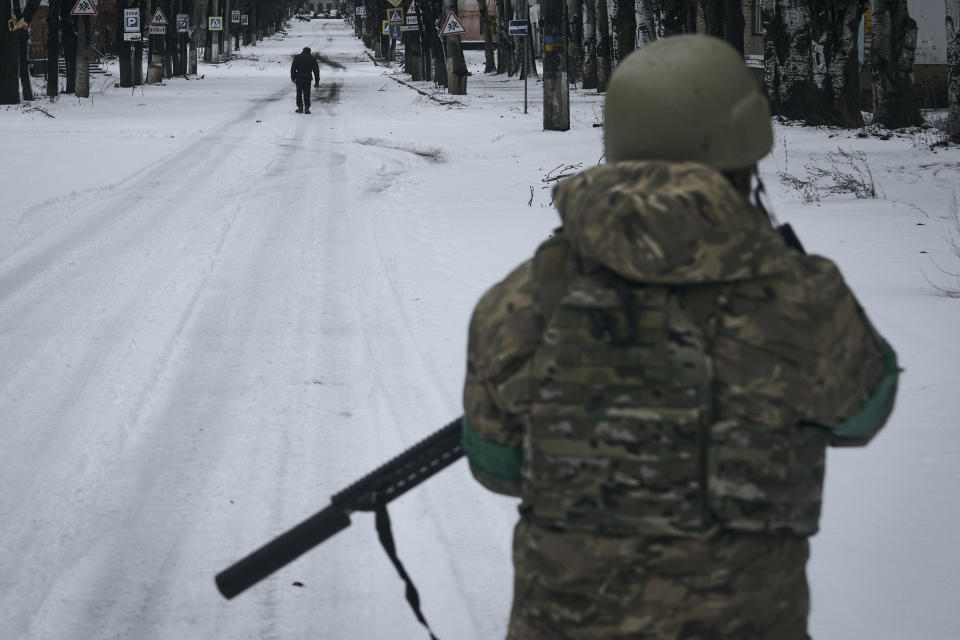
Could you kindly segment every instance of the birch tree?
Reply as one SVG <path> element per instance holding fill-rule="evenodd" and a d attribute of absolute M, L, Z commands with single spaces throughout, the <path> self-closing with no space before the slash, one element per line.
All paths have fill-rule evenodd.
<path fill-rule="evenodd" d="M 597 89 L 597 73 L 597 0 L 584 0 L 583 5 L 583 54 L 582 87 L 586 89 Z"/>
<path fill-rule="evenodd" d="M 873 122 L 892 129 L 923 124 L 913 89 L 913 70 L 917 38 L 917 23 L 908 15 L 907 0 L 871 0 L 873 26 L 871 37 L 871 65 L 874 111 Z"/>
<path fill-rule="evenodd" d="M 945 22 L 947 42 L 948 88 L 949 116 L 949 132 L 951 141 L 960 145 L 960 0 L 945 0 L 946 6 L 946 17 Z"/>
<path fill-rule="evenodd" d="M 859 70 L 857 56 L 857 38 L 860 20 L 866 7 L 865 0 L 768 0 L 763 4 L 765 78 L 773 113 L 814 125 L 822 124 L 852 128 L 863 126 L 859 100 Z"/>
<path fill-rule="evenodd" d="M 583 60 L 583 37 L 582 26 L 583 0 L 567 0 L 566 7 L 568 49 L 567 56 L 569 83 L 574 84 L 581 80 L 581 76 Z"/>
<path fill-rule="evenodd" d="M 653 0 L 637 0 L 636 5 L 637 45 L 639 47 L 654 41 L 658 39 L 657 28 L 658 18 L 660 13 L 659 8 L 660 2 Z"/>

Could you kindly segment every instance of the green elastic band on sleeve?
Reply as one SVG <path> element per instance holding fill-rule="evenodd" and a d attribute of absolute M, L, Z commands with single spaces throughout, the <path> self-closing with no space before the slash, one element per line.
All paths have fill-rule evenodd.
<path fill-rule="evenodd" d="M 863 435 L 875 429 L 884 421 L 891 411 L 897 387 L 899 372 L 903 370 L 898 367 L 896 354 L 887 342 L 883 339 L 884 372 L 877 389 L 865 404 L 859 413 L 835 426 L 832 430 L 836 436 L 844 438 L 855 438 Z"/>
<path fill-rule="evenodd" d="M 472 466 L 483 473 L 496 478 L 520 484 L 522 478 L 521 473 L 522 460 L 523 456 L 522 447 L 511 447 L 490 442 L 483 439 L 470 426 L 466 415 L 462 421 L 463 427 L 461 445 Z"/>

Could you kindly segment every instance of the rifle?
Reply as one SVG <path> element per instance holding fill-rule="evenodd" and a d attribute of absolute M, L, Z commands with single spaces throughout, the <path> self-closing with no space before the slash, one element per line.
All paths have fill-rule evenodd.
<path fill-rule="evenodd" d="M 461 439 L 462 419 L 458 417 L 441 429 L 427 437 L 349 486 L 331 497 L 330 505 L 251 553 L 218 574 L 215 580 L 219 591 L 226 599 L 231 599 L 350 525 L 349 513 L 357 511 L 375 511 L 376 524 L 381 543 L 406 584 L 406 595 L 419 621 L 430 630 L 420 610 L 417 591 L 396 554 L 386 505 L 462 457 Z"/>

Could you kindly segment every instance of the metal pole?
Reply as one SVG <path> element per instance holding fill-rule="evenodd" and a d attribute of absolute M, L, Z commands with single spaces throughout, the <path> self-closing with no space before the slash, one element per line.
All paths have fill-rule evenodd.
<path fill-rule="evenodd" d="M 524 49 L 523 65 L 524 83 L 524 114 L 527 114 L 528 104 L 528 62 L 529 48 L 527 40 L 529 35 L 523 38 L 521 42 Z"/>

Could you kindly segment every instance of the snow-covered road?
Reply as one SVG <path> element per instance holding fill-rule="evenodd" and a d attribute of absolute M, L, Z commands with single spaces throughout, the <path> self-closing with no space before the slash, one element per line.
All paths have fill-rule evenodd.
<path fill-rule="evenodd" d="M 0 640 L 408 639 L 428 637 L 406 605 L 402 583 L 378 543 L 370 514 L 358 514 L 349 528 L 231 602 L 218 595 L 212 577 L 226 566 L 327 505 L 329 496 L 459 414 L 468 317 L 480 294 L 527 256 L 558 222 L 549 193 L 556 180 L 601 161 L 602 95 L 572 89 L 570 132 L 542 132 L 540 86 L 531 81 L 529 113 L 524 113 L 522 80 L 482 74 L 482 52 L 470 51 L 469 96 L 454 97 L 371 60 L 343 21 L 315 20 L 245 50 L 229 64 L 201 65 L 201 77 L 122 91 L 103 78 L 84 101 L 70 96 L 1 110 L 0 193 L 0 557 Z M 960 181 L 960 148 L 931 148 L 925 131 L 882 137 L 775 123 L 777 147 L 760 165 L 776 214 L 794 225 L 808 250 L 835 258 L 875 324 L 897 350 L 906 369 L 891 424 L 867 449 L 830 451 L 821 532 L 812 540 L 810 633 L 818 640 L 960 638 L 955 596 L 960 591 L 958 402 L 960 301 L 940 295 L 930 283 L 960 289 L 959 258 L 944 240 L 960 230 L 949 215 Z M 399 554 L 420 590 L 425 615 L 443 640 L 503 638 L 512 594 L 511 539 L 516 502 L 483 491 L 460 462 L 390 506 Z M 804 201 L 777 172 L 801 175 L 805 166 L 830 167 L 836 150 L 863 152 L 885 197 L 862 201 L 843 195 Z M 304 45 L 327 57 L 311 116 L 296 114 L 288 64 Z"/>
<path fill-rule="evenodd" d="M 8 638 L 388 638 L 420 634 L 412 614 L 402 613 L 402 588 L 365 519 L 285 573 L 228 604 L 213 589 L 213 573 L 324 505 L 330 494 L 457 414 L 458 381 L 435 367 L 416 316 L 417 285 L 396 266 L 396 250 L 409 245 L 410 228 L 379 198 L 399 175 L 412 187 L 417 169 L 436 157 L 346 135 L 351 110 L 374 99 L 385 81 L 341 23 L 317 20 L 294 47 L 311 42 L 347 69 L 325 66 L 312 116 L 295 115 L 285 63 L 254 87 L 258 94 L 239 99 L 251 87 L 242 79 L 221 81 L 226 106 L 220 120 L 165 156 L 113 182 L 28 206 L 3 242 L 0 257 L 0 391 L 6 428 L 0 458 L 1 636 Z M 449 605 L 461 611 L 462 623 L 446 630 L 449 637 L 484 637 L 485 624 L 473 619 L 456 586 L 445 529 L 420 497 L 417 528 L 397 523 L 398 545 L 414 576 L 431 573 L 440 590 L 425 582 L 426 612 Z M 269 52 L 292 49 L 290 40 L 261 46 Z"/>

